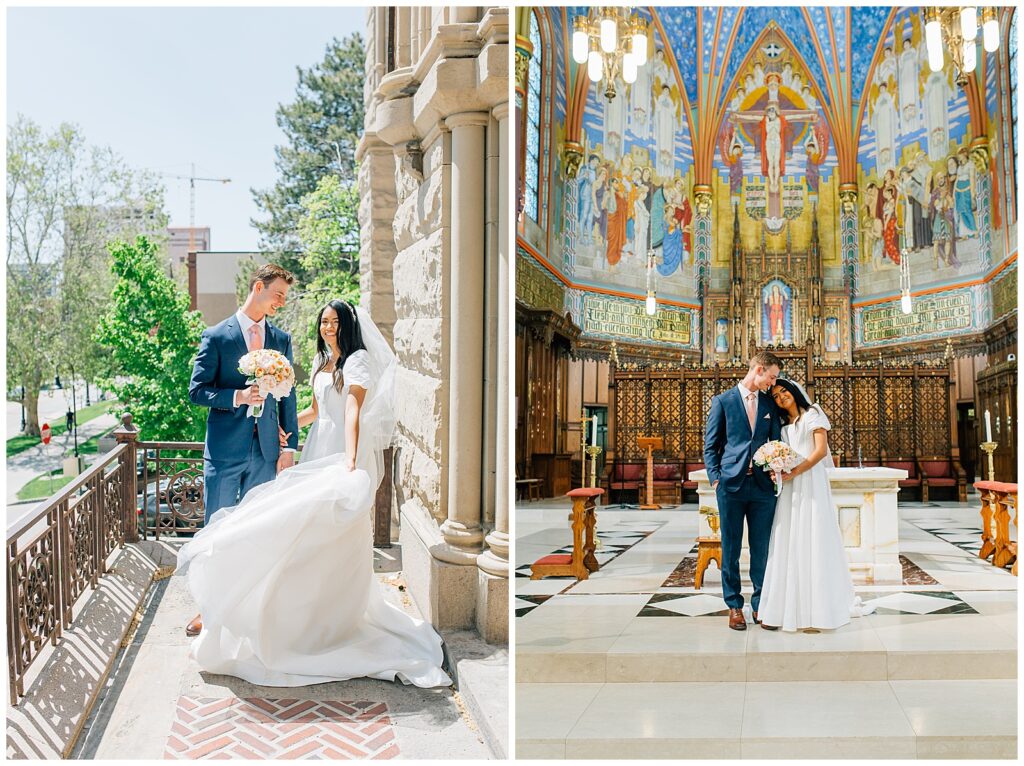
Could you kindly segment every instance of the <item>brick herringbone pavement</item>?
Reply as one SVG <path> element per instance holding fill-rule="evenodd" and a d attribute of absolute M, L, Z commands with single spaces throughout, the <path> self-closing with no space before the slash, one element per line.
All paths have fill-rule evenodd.
<path fill-rule="evenodd" d="M 354 702 L 249 698 L 198 698 L 180 697 L 165 751 L 164 759 L 220 759 L 229 758 L 252 759 L 384 759 L 397 757 L 399 750 L 386 703 L 359 701 Z"/>

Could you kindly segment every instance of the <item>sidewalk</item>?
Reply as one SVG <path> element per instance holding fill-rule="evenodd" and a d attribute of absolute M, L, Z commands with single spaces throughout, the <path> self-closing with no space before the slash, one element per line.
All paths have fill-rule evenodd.
<path fill-rule="evenodd" d="M 458 693 L 449 688 L 427 690 L 384 681 L 362 679 L 297 688 L 260 687 L 232 677 L 202 673 L 188 656 L 189 642 L 183 627 L 195 614 L 185 577 L 173 576 L 154 584 L 138 630 L 119 659 L 71 757 L 88 759 L 277 758 L 369 758 L 484 759 L 493 757 Z M 416 615 L 415 605 L 393 583 L 394 573 L 381 575 L 389 599 Z"/>
<path fill-rule="evenodd" d="M 7 487 L 7 502 L 9 506 L 17 501 L 17 492 L 35 478 L 40 475 L 61 467 L 64 453 L 73 448 L 74 442 L 73 434 L 69 432 L 51 440 L 49 445 L 39 444 L 7 459 L 6 471 Z M 110 430 L 118 425 L 119 419 L 115 415 L 107 413 L 79 426 L 78 431 L 78 442 L 80 446 L 92 437 Z M 99 455 L 86 455 L 87 465 L 97 459 Z M 7 521 L 8 527 L 14 520 L 9 508 Z M 22 507 L 31 510 L 33 503 Z M 21 516 L 25 511 L 20 511 L 15 516 Z"/>

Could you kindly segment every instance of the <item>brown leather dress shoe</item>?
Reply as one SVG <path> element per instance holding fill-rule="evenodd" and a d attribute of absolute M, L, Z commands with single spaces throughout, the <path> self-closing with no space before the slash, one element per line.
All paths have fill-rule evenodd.
<path fill-rule="evenodd" d="M 746 630 L 746 622 L 741 609 L 729 609 L 729 628 L 736 630 Z"/>
<path fill-rule="evenodd" d="M 201 615 L 196 615 L 188 624 L 186 627 L 186 635 L 190 637 L 198 636 L 202 629 L 202 622 Z"/>

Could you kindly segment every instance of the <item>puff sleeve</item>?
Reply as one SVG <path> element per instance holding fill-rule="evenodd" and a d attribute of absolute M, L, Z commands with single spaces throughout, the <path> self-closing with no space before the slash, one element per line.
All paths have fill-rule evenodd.
<path fill-rule="evenodd" d="M 365 389 L 370 389 L 370 377 L 369 358 L 366 350 L 359 350 L 350 355 L 345 361 L 343 369 L 343 374 L 345 383 L 350 386 L 356 385 Z"/>

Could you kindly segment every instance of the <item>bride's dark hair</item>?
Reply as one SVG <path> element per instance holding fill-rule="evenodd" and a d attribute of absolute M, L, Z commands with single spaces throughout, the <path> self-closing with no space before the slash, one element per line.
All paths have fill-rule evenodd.
<path fill-rule="evenodd" d="M 809 402 L 801 391 L 799 387 L 789 380 L 784 378 L 777 378 L 776 385 L 780 386 L 787 390 L 792 396 L 797 407 L 798 411 L 801 415 L 812 407 L 811 403 Z"/>
<path fill-rule="evenodd" d="M 314 368 L 316 372 L 327 369 L 331 354 L 330 349 L 320 332 L 320 325 L 324 312 L 328 308 L 333 309 L 339 321 L 336 337 L 340 355 L 332 371 L 334 387 L 340 392 L 344 385 L 342 372 L 345 361 L 350 354 L 366 348 L 362 338 L 354 305 L 348 302 L 337 300 L 331 300 L 319 310 L 314 326 L 317 348 Z"/>

